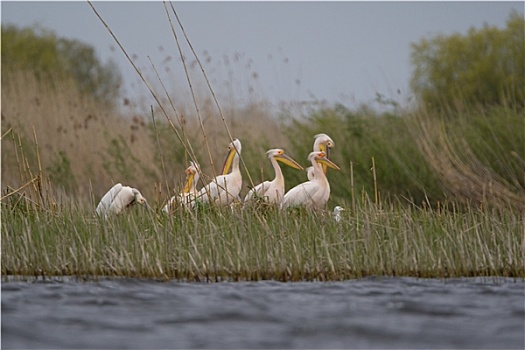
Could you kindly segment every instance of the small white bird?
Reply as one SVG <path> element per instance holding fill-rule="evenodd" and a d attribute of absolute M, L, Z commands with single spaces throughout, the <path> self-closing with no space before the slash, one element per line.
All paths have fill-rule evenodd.
<path fill-rule="evenodd" d="M 185 170 L 186 174 L 186 178 L 185 185 L 182 190 L 178 195 L 171 197 L 162 210 L 165 213 L 169 213 L 174 210 L 177 206 L 177 204 L 183 206 L 187 208 L 191 207 L 191 204 L 194 200 L 197 193 L 196 186 L 200 177 L 200 168 L 197 162 L 190 161 L 190 166 Z"/>
<path fill-rule="evenodd" d="M 223 168 L 220 175 L 215 178 L 209 183 L 196 193 L 196 201 L 199 201 L 203 203 L 208 203 L 212 202 L 219 206 L 225 206 L 230 204 L 239 199 L 239 194 L 242 187 L 242 175 L 239 168 L 240 155 L 241 151 L 241 142 L 237 139 L 236 139 L 228 145 L 228 154 L 225 160 Z M 229 174 L 228 172 L 231 167 L 231 171 Z"/>
<path fill-rule="evenodd" d="M 340 222 L 342 218 L 341 215 L 341 211 L 342 211 L 346 210 L 344 208 L 340 206 L 336 206 L 333 211 L 333 216 L 336 222 Z"/>
<path fill-rule="evenodd" d="M 314 152 L 319 151 L 323 152 L 326 154 L 326 158 L 330 160 L 330 150 L 335 147 L 335 142 L 327 135 L 323 133 L 321 133 L 314 136 L 314 141 L 313 150 Z M 328 166 L 326 164 L 322 164 L 322 166 L 324 174 L 326 174 Z"/>
<path fill-rule="evenodd" d="M 282 149 L 271 149 L 266 152 L 274 169 L 275 177 L 273 181 L 264 181 L 253 188 L 249 191 L 244 200 L 245 202 L 249 202 L 255 199 L 259 198 L 271 204 L 280 204 L 283 198 L 285 191 L 285 181 L 280 167 L 277 161 L 281 162 L 296 169 L 304 170 L 302 166 L 298 164 L 295 160 L 286 155 Z"/>
<path fill-rule="evenodd" d="M 117 183 L 102 197 L 96 209 L 96 214 L 103 217 L 106 219 L 111 215 L 115 215 L 121 213 L 125 209 L 132 206 L 137 203 L 143 205 L 147 204 L 146 200 L 137 189 L 122 185 L 121 183 Z"/>
<path fill-rule="evenodd" d="M 321 166 L 321 164 L 325 164 L 330 167 L 339 170 L 341 169 L 327 158 L 325 152 L 311 152 L 308 157 L 308 160 L 311 161 L 314 171 L 314 175 L 312 180 L 300 184 L 291 189 L 285 194 L 281 207 L 284 208 L 296 206 L 304 206 L 315 209 L 323 209 L 328 201 L 330 194 L 330 186 Z"/>

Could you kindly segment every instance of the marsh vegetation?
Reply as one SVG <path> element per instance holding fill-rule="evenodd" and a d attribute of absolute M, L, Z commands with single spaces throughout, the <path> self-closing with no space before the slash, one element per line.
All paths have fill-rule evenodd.
<path fill-rule="evenodd" d="M 199 95 L 199 105 L 173 105 L 171 100 L 159 98 L 159 106 L 130 109 L 126 98 L 122 103 L 100 103 L 100 98 L 77 88 L 72 78 L 41 79 L 35 72 L 11 65 L 2 65 L 2 195 L 1 202 L 2 274 L 41 275 L 134 276 L 196 280 L 337 280 L 372 275 L 383 275 L 435 277 L 491 275 L 525 277 L 525 136 L 523 130 L 523 90 L 503 87 L 500 103 L 467 100 L 441 103 L 438 108 L 427 104 L 405 110 L 390 100 L 388 112 L 378 112 L 366 106 L 351 109 L 342 105 L 319 104 L 310 108 L 281 109 L 277 115 L 263 102 L 253 102 L 243 106 L 228 105 L 219 110 L 213 100 Z M 264 205 L 223 207 L 200 206 L 195 210 L 179 210 L 167 217 L 160 209 L 183 187 L 184 170 L 192 159 L 199 162 L 203 174 L 199 188 L 215 174 L 232 136 L 243 141 L 241 167 L 244 183 L 240 196 L 244 197 L 252 186 L 274 175 L 265 153 L 270 148 L 281 148 L 305 167 L 315 133 L 328 133 L 336 143 L 330 157 L 342 170 L 328 172 L 332 195 L 325 212 L 311 212 L 299 209 L 281 211 Z M 106 191 L 117 182 L 139 188 L 154 210 L 135 208 L 106 221 L 94 216 L 95 207 Z M 283 168 L 287 190 L 306 180 L 306 172 Z M 329 213 L 337 204 L 346 208 L 341 221 L 336 223 Z"/>

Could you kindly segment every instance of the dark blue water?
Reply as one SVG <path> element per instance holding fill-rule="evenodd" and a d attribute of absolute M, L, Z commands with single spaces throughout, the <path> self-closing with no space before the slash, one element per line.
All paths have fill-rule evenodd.
<path fill-rule="evenodd" d="M 49 281 L 2 282 L 2 348 L 106 348 L 229 348 L 405 348 L 455 348 L 524 349 L 525 310 L 524 280 L 504 279 L 452 279 L 370 278 L 341 282 L 316 282 L 284 283 L 268 281 L 205 284 L 199 283 L 165 282 L 131 279 L 107 279 L 96 282 L 83 282 L 68 277 Z"/>

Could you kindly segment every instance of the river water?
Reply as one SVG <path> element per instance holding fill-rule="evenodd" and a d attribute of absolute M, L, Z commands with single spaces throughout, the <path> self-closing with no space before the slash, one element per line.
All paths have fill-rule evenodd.
<path fill-rule="evenodd" d="M 401 278 L 368 278 L 339 282 L 307 282 L 285 283 L 270 281 L 252 282 L 191 283 L 177 281 L 161 282 L 137 279 L 101 279 L 95 282 L 85 282 L 72 278 L 63 277 L 50 280 L 17 281 L 12 279 L 2 283 L 1 307 L 2 311 L 1 328 L 2 348 L 67 348 L 71 349 L 90 348 L 137 348 L 144 349 L 167 348 L 205 348 L 222 349 L 279 348 L 316 349 L 381 348 L 426 349 L 431 348 L 524 349 L 525 310 L 525 285 L 523 280 L 499 278 L 429 279 Z"/>

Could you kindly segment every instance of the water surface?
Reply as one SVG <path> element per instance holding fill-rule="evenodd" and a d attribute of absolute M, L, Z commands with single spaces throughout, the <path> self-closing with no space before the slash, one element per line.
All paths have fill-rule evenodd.
<path fill-rule="evenodd" d="M 341 282 L 315 282 L 283 283 L 271 281 L 256 282 L 188 283 L 178 281 L 160 282 L 136 279 L 103 279 L 96 282 L 85 282 L 72 278 L 57 278 L 50 280 L 2 282 L 2 348 L 148 348 L 297 348 L 345 348 L 456 348 L 509 348 L 524 349 L 525 313 L 524 309 L 525 295 L 523 280 L 497 278 L 469 279 L 368 278 Z"/>

